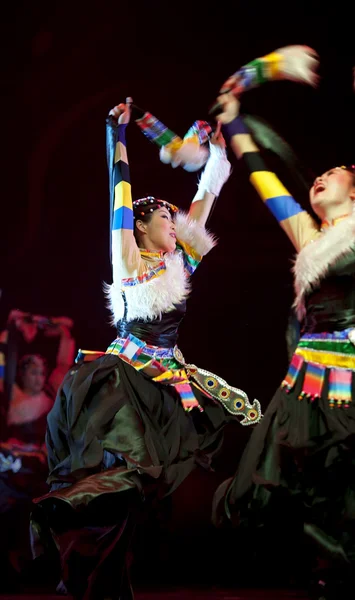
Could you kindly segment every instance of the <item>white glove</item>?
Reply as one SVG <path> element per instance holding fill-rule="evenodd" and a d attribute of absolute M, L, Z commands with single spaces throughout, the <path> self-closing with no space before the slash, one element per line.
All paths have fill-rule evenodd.
<path fill-rule="evenodd" d="M 222 135 L 218 133 L 213 142 L 213 138 L 209 143 L 210 155 L 200 179 L 197 192 L 193 200 L 193 202 L 203 199 L 205 193 L 207 192 L 212 193 L 215 197 L 219 196 L 221 189 L 230 176 L 231 169 L 231 165 L 227 157 L 224 140 Z"/>

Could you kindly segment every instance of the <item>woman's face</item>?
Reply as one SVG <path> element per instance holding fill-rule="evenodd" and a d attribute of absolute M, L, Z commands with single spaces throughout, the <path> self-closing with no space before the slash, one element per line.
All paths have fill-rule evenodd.
<path fill-rule="evenodd" d="M 173 252 L 176 247 L 176 242 L 175 225 L 169 210 L 165 207 L 155 209 L 150 220 L 147 224 L 137 218 L 136 225 L 139 232 L 142 243 L 147 250 L 167 252 Z"/>
<path fill-rule="evenodd" d="M 353 175 L 348 171 L 340 167 L 336 167 L 328 171 L 322 175 L 316 178 L 310 192 L 310 201 L 313 209 L 318 216 L 322 216 L 327 206 L 337 206 L 345 205 L 354 200 L 355 196 L 355 189 Z"/>
<path fill-rule="evenodd" d="M 44 363 L 40 358 L 34 358 L 32 362 L 27 366 L 24 372 L 22 379 L 22 385 L 24 392 L 32 395 L 40 393 L 43 389 L 45 382 L 46 375 L 46 371 Z"/>

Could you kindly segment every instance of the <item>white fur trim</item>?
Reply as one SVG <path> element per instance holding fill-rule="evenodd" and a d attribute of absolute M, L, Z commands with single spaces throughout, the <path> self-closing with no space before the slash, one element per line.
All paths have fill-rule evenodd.
<path fill-rule="evenodd" d="M 345 255 L 354 247 L 355 241 L 355 212 L 350 217 L 327 229 L 324 234 L 311 241 L 299 252 L 294 265 L 296 299 L 294 303 L 299 318 L 302 319 L 305 313 L 304 297 L 312 288 L 317 286 L 327 273 L 328 269 L 332 265 L 340 258 Z"/>
<path fill-rule="evenodd" d="M 193 201 L 201 200 L 206 192 L 210 192 L 216 196 L 219 196 L 221 189 L 230 176 L 231 166 L 228 160 L 225 149 L 218 145 L 209 143 L 210 151 L 210 156 L 205 168 L 201 176 L 197 192 Z"/>
<path fill-rule="evenodd" d="M 188 214 L 179 211 L 176 215 L 175 221 L 176 229 L 176 235 L 178 240 L 187 244 L 195 250 L 199 255 L 204 256 L 215 246 L 217 242 L 215 236 L 209 232 L 195 220 L 191 219 Z"/>
<path fill-rule="evenodd" d="M 184 142 L 178 150 L 172 151 L 163 146 L 160 150 L 159 154 L 160 156 L 160 160 L 165 164 L 171 164 L 172 167 L 175 168 L 181 165 L 183 169 L 189 172 L 199 171 L 206 163 L 209 156 L 209 151 L 203 146 L 197 145 L 192 142 L 188 143 Z"/>
<path fill-rule="evenodd" d="M 162 146 L 159 153 L 160 159 L 164 164 L 170 164 L 172 157 L 171 151 L 169 150 L 164 146 Z"/>
<path fill-rule="evenodd" d="M 208 149 L 204 146 L 200 145 L 196 145 L 195 143 L 185 141 L 179 150 L 175 154 L 173 162 L 181 163 L 185 171 L 192 172 L 197 171 L 201 169 L 206 163 L 209 157 L 209 153 Z"/>
<path fill-rule="evenodd" d="M 171 310 L 188 296 L 190 290 L 189 279 L 184 268 L 183 254 L 181 250 L 164 256 L 166 268 L 160 275 L 148 281 L 131 286 L 124 286 L 120 287 L 114 284 L 104 286 L 105 292 L 108 299 L 108 305 L 113 315 L 112 324 L 115 325 L 124 315 L 124 304 L 122 296 L 122 290 L 124 290 L 127 302 L 127 320 L 142 319 L 147 321 L 160 318 L 163 313 Z"/>

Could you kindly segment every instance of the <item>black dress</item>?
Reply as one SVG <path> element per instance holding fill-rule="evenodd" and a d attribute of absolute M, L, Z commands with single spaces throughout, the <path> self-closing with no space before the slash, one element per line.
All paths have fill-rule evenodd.
<path fill-rule="evenodd" d="M 46 428 L 46 414 L 28 423 L 7 426 L 7 432 L 10 439 L 0 442 L 0 514 L 1 534 L 0 555 L 3 568 L 3 575 L 0 582 L 0 589 L 4 591 L 14 591 L 21 581 L 31 573 L 31 545 L 29 533 L 29 519 L 33 507 L 32 502 L 33 498 L 46 492 L 46 479 L 48 475 L 47 457 L 43 446 Z"/>
<path fill-rule="evenodd" d="M 205 229 L 182 214 L 176 222 L 177 247 L 173 253 L 168 254 L 139 251 L 132 234 L 131 198 L 124 198 L 124 229 L 113 229 L 113 283 L 109 292 L 118 336 L 103 355 L 89 362 L 96 354 L 81 353 L 82 360 L 66 375 L 48 419 L 47 441 L 50 493 L 37 499 L 33 517 L 34 546 L 45 541 L 46 533 L 52 534 L 61 555 L 64 583 L 74 598 L 130 598 L 132 593 L 128 579 L 129 546 L 135 523 L 143 502 L 155 502 L 171 492 L 197 467 L 210 468 L 212 458 L 220 447 L 223 427 L 231 418 L 240 415 L 246 425 L 260 420 L 260 405 L 256 400 L 251 406 L 244 391 L 228 386 L 222 379 L 185 362 L 177 346 L 178 328 L 185 313 L 190 276 L 205 253 L 213 246 L 212 238 Z M 124 181 L 123 193 L 129 191 L 126 156 L 121 147 L 125 144 L 123 126 L 109 130 L 108 139 L 117 142 L 116 152 L 121 158 L 115 164 L 115 190 Z M 146 366 L 154 366 L 161 375 L 151 378 L 141 369 Z M 121 275 L 127 270 L 126 256 L 130 258 L 131 277 Z M 184 405 L 192 400 L 196 405 L 189 411 L 185 411 Z M 113 223 L 121 223 L 119 214 L 114 216 Z M 109 158 L 115 154 L 110 148 Z"/>
<path fill-rule="evenodd" d="M 214 518 L 219 522 L 229 518 L 235 526 L 248 526 L 249 536 L 253 527 L 260 541 L 264 530 L 264 540 L 269 552 L 279 543 L 278 555 L 284 553 L 288 541 L 288 562 L 291 547 L 297 548 L 298 554 L 294 568 L 301 562 L 300 545 L 304 532 L 308 540 L 316 543 L 319 555 L 341 570 L 355 562 L 355 399 L 354 390 L 355 352 L 354 340 L 355 326 L 355 251 L 349 248 L 346 254 L 329 267 L 320 282 L 309 291 L 305 299 L 306 314 L 302 334 L 290 366 L 288 374 L 269 405 L 262 420 L 253 431 L 234 478 L 224 483 L 216 492 Z M 278 573 L 277 560 L 273 566 Z"/>
<path fill-rule="evenodd" d="M 75 596 L 88 598 L 115 597 L 114 593 L 120 586 L 120 577 L 125 578 L 125 563 L 128 539 L 142 501 L 154 501 L 170 493 L 197 467 L 210 469 L 212 459 L 220 447 L 223 427 L 233 416 L 218 402 L 195 387 L 193 392 L 204 412 L 196 408 L 188 412 L 184 410 L 180 396 L 173 385 L 164 385 L 155 381 L 114 355 L 106 354 L 96 360 L 82 363 L 70 371 L 64 381 L 48 419 L 47 444 L 50 472 L 49 481 L 52 492 L 36 500 L 37 508 L 34 513 L 35 531 L 47 526 L 51 528 L 66 565 L 63 577 L 67 587 Z M 130 323 L 130 333 L 144 326 L 147 332 L 147 323 Z M 97 569 L 99 573 L 88 589 L 86 579 Z M 85 550 L 89 548 L 97 553 L 89 561 Z M 115 561 L 117 578 L 108 575 Z M 153 323 L 154 336 L 158 335 L 158 323 Z M 159 324 L 162 331 L 165 327 L 164 314 Z M 171 324 L 171 313 L 165 316 Z M 79 571 L 84 581 L 78 580 Z M 120 563 L 122 572 L 118 572 Z"/>

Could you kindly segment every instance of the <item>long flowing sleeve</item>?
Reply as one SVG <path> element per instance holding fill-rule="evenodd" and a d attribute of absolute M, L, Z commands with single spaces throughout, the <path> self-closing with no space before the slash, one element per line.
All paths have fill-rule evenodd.
<path fill-rule="evenodd" d="M 283 78 L 282 70 L 283 64 L 283 58 L 280 52 L 274 51 L 262 57 L 257 58 L 244 65 L 234 73 L 225 81 L 220 90 L 220 93 L 232 92 L 238 96 L 267 82 Z M 210 114 L 216 114 L 220 109 L 219 100 L 211 107 Z"/>
<path fill-rule="evenodd" d="M 137 275 L 141 264 L 141 256 L 133 232 L 134 227 L 133 212 L 130 177 L 126 146 L 126 124 L 118 124 L 113 118 L 108 118 L 106 129 L 106 144 L 109 175 L 110 205 L 111 243 L 111 255 L 113 283 L 119 285 L 124 278 L 130 278 Z"/>
<path fill-rule="evenodd" d="M 222 129 L 232 148 L 239 158 L 243 159 L 249 171 L 249 180 L 267 207 L 283 229 L 298 252 L 310 241 L 319 235 L 319 229 L 316 222 L 300 205 L 292 196 L 278 178 L 276 174 L 269 170 L 253 141 L 248 130 L 241 117 L 239 116 L 228 125 L 224 125 Z"/>

